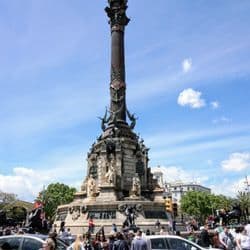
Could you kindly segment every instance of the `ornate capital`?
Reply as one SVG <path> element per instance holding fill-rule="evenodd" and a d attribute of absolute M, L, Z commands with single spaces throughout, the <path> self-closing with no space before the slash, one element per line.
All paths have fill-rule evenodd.
<path fill-rule="evenodd" d="M 105 8 L 107 15 L 110 19 L 109 23 L 111 24 L 111 27 L 119 25 L 121 26 L 125 26 L 129 23 L 130 19 L 126 16 L 127 2 L 127 0 L 108 0 L 110 6 Z"/>

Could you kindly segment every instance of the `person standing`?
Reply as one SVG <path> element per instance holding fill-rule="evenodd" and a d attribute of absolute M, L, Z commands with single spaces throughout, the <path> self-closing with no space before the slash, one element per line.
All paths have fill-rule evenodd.
<path fill-rule="evenodd" d="M 136 236 L 133 240 L 131 246 L 131 250 L 148 250 L 148 248 L 147 243 L 145 239 L 143 239 L 142 235 L 142 231 L 140 230 L 138 230 Z"/>
<path fill-rule="evenodd" d="M 245 230 L 246 230 L 248 236 L 250 237 L 250 220 L 248 220 L 248 222 L 245 226 Z"/>
<path fill-rule="evenodd" d="M 225 226 L 223 229 L 223 231 L 219 233 L 219 240 L 222 248 L 227 249 L 227 242 L 229 238 L 228 233 L 228 228 Z"/>
<path fill-rule="evenodd" d="M 229 230 L 227 226 L 225 226 L 223 231 L 219 234 L 219 237 L 220 243 L 224 249 L 231 250 L 234 248 L 233 243 L 233 238 L 231 234 L 230 235 Z"/>
<path fill-rule="evenodd" d="M 43 249 L 48 250 L 56 250 L 57 246 L 57 244 L 56 240 L 57 234 L 53 232 L 51 233 L 50 233 L 48 238 L 47 239 L 45 244 L 45 248 Z"/>
<path fill-rule="evenodd" d="M 205 225 L 201 231 L 200 238 L 200 245 L 203 247 L 208 248 L 210 245 L 211 244 L 208 231 L 208 225 Z"/>
<path fill-rule="evenodd" d="M 84 248 L 86 250 L 91 250 L 94 248 L 92 246 L 91 235 L 88 231 L 84 236 L 83 242 Z"/>
<path fill-rule="evenodd" d="M 95 233 L 94 232 L 95 225 L 93 220 L 93 216 L 90 216 L 88 223 L 88 232 L 91 234 Z"/>
<path fill-rule="evenodd" d="M 212 247 L 215 248 L 221 248 L 222 247 L 223 248 L 220 242 L 219 237 L 219 232 L 215 231 L 214 235 L 212 236 L 212 240 L 211 244 L 212 242 Z"/>
<path fill-rule="evenodd" d="M 67 249 L 68 250 L 85 250 L 84 246 L 83 245 L 83 239 L 82 235 L 77 235 L 76 239 L 75 240 Z"/>
<path fill-rule="evenodd" d="M 241 233 L 237 236 L 237 241 L 236 239 L 237 246 L 239 250 L 250 250 L 250 236 L 247 235 L 247 231 L 243 228 Z"/>
<path fill-rule="evenodd" d="M 116 235 L 116 239 L 114 243 L 113 244 L 112 250 L 129 250 L 129 246 L 127 242 L 124 238 L 123 234 L 120 232 L 119 231 Z"/>

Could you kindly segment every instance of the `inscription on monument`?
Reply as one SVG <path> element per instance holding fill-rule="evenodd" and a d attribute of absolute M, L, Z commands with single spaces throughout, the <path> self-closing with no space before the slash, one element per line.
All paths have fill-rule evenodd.
<path fill-rule="evenodd" d="M 168 219 L 168 217 L 166 213 L 167 212 L 161 211 L 156 211 L 150 210 L 146 210 L 145 212 L 144 210 L 145 218 L 151 219 L 155 218 L 156 219 Z"/>
<path fill-rule="evenodd" d="M 60 221 L 65 221 L 67 215 L 67 211 L 61 211 L 59 212 L 58 212 L 55 220 Z"/>
<path fill-rule="evenodd" d="M 88 214 L 88 218 L 99 219 L 116 219 L 116 211 L 114 210 L 112 211 L 89 211 Z"/>

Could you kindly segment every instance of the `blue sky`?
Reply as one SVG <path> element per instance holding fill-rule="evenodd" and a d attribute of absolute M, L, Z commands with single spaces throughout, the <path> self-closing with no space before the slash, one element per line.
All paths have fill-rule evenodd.
<path fill-rule="evenodd" d="M 250 98 L 250 37 L 249 22 L 250 1 L 246 0 L 237 1 L 171 0 L 129 0 L 127 14 L 131 21 L 125 30 L 127 99 L 129 110 L 139 117 L 135 130 L 142 137 L 149 148 L 150 166 L 154 168 L 160 165 L 167 181 L 181 180 L 186 182 L 193 181 L 212 188 L 212 192 L 234 196 L 236 192 L 244 187 L 245 176 L 249 177 L 250 167 L 250 118 L 249 114 Z M 106 0 L 83 1 L 79 0 L 71 1 L 28 0 L 18 1 L 0 0 L 0 108 L 0 190 L 17 193 L 19 198 L 32 201 L 42 187 L 52 182 L 62 182 L 69 185 L 79 187 L 86 173 L 86 158 L 88 150 L 97 137 L 101 133 L 100 122 L 97 117 L 102 115 L 109 104 L 110 34 L 104 7 L 108 4 Z"/>

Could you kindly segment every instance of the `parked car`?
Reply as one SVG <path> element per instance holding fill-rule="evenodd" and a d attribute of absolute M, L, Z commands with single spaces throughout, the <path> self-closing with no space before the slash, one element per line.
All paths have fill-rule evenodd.
<path fill-rule="evenodd" d="M 7 246 L 6 250 L 7 249 L 16 250 L 42 250 L 45 244 L 48 237 L 48 235 L 32 234 L 33 235 L 25 234 L 23 235 L 15 235 L 1 236 L 0 239 L 0 250 L 3 245 Z M 68 246 L 67 244 L 60 239 L 56 238 L 57 244 L 57 249 L 60 250 L 66 250 Z"/>
<path fill-rule="evenodd" d="M 195 243 L 188 240 L 184 238 L 174 235 L 149 235 L 151 236 L 146 236 L 146 239 L 149 249 L 156 250 L 174 250 L 203 250 L 207 249 L 200 246 Z M 209 249 L 213 249 L 215 248 L 211 248 Z"/>
<path fill-rule="evenodd" d="M 64 237 L 63 237 L 59 235 L 59 237 L 58 235 L 59 239 L 66 243 L 68 246 L 70 245 L 75 241 L 76 237 L 75 235 L 71 235 Z"/>

